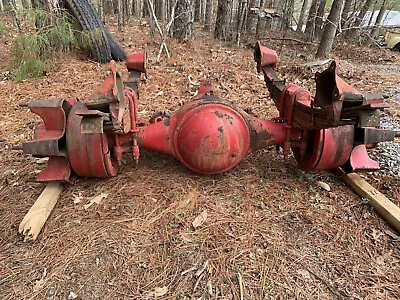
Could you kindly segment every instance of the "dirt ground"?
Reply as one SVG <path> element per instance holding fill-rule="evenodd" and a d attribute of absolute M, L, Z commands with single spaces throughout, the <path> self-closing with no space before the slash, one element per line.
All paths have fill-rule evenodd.
<path fill-rule="evenodd" d="M 221 175 L 205 176 L 193 173 L 169 156 L 143 151 L 138 166 L 129 156 L 125 157 L 118 176 L 107 180 L 79 178 L 64 187 L 63 193 L 37 241 L 28 243 L 17 233 L 19 223 L 43 189 L 43 184 L 35 182 L 36 174 L 45 167 L 40 160 L 10 149 L 32 137 L 30 126 L 39 119 L 19 104 L 34 99 L 63 98 L 73 96 L 82 99 L 89 96 L 108 74 L 108 65 L 87 61 L 83 55 L 62 53 L 54 63 L 54 67 L 45 78 L 17 83 L 5 79 L 0 84 L 0 299 L 66 299 L 76 294 L 79 299 L 152 299 L 160 295 L 157 299 L 240 299 L 243 292 L 243 299 L 400 299 L 400 239 L 397 233 L 334 175 L 328 172 L 303 172 L 292 158 L 286 160 L 272 148 L 249 155 L 234 169 Z M 199 30 L 197 40 L 183 44 L 167 41 L 173 57 L 156 63 L 158 44 L 149 39 L 147 23 L 134 21 L 120 33 L 116 33 L 114 20 L 110 20 L 108 25 L 127 51 L 147 50 L 150 60 L 147 82 L 141 85 L 139 112 L 145 120 L 157 109 L 175 111 L 185 102 L 190 101 L 196 88 L 188 83 L 188 74 L 197 82 L 205 76 L 215 79 L 219 95 L 234 101 L 265 118 L 276 116 L 276 111 L 260 76 L 256 72 L 250 47 L 238 49 L 210 38 Z M 399 119 L 400 54 L 388 51 L 356 47 L 342 43 L 336 45 L 333 57 L 341 60 L 341 73 L 347 81 L 362 92 L 384 93 L 392 107 L 385 113 L 395 120 Z M 276 40 L 276 34 L 263 43 L 276 50 L 280 58 L 278 72 L 288 80 L 312 90 L 314 86 L 314 72 L 323 68 L 308 68 L 300 65 L 312 59 L 316 46 Z M 400 202 L 399 178 L 380 174 L 365 174 L 366 179 L 399 206 Z M 13 33 L 12 29 L 0 42 L 0 70 L 8 64 Z M 103 193 L 108 194 L 100 204 L 84 209 L 90 198 Z M 195 230 L 191 222 L 206 209 L 208 219 Z M 332 191 L 328 192 L 318 188 L 317 181 L 328 183 Z"/>

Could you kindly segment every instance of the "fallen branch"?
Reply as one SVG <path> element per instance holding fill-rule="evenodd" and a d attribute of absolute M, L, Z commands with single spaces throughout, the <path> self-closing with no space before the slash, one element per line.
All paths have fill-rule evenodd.
<path fill-rule="evenodd" d="M 240 300 L 243 300 L 244 299 L 244 295 L 243 280 L 241 275 L 239 271 L 238 274 L 238 280 L 239 284 L 240 296 Z"/>
<path fill-rule="evenodd" d="M 157 57 L 157 61 L 159 61 L 163 49 L 164 49 L 167 57 L 170 58 L 170 54 L 166 44 L 166 40 L 168 36 L 170 29 L 170 28 L 173 23 L 175 16 L 175 9 L 177 4 L 177 0 L 175 0 L 175 3 L 172 8 L 170 21 L 168 23 L 166 27 L 165 32 L 163 32 L 156 16 L 154 8 L 153 2 L 149 0 L 147 0 L 148 6 L 150 9 L 151 17 L 154 21 L 161 38 L 161 42 Z"/>
<path fill-rule="evenodd" d="M 194 86 L 198 87 L 201 85 L 197 83 L 193 81 L 192 80 L 192 76 L 190 75 L 188 75 L 188 80 L 189 84 Z"/>
<path fill-rule="evenodd" d="M 289 38 L 281 37 L 283 38 L 276 37 L 272 37 L 270 38 L 265 39 L 268 40 L 276 40 L 291 41 L 303 44 L 312 45 L 317 44 L 313 42 L 304 41 L 297 39 L 293 38 Z"/>
<path fill-rule="evenodd" d="M 222 77 L 224 77 L 224 76 L 223 72 L 218 79 L 218 82 L 223 89 L 227 92 L 229 92 L 229 88 L 226 87 L 222 82 Z"/>
<path fill-rule="evenodd" d="M 19 226 L 19 232 L 25 236 L 24 241 L 31 240 L 36 240 L 41 230 L 53 209 L 58 200 L 60 196 L 62 191 L 62 187 L 61 183 L 57 182 L 48 183 L 43 191 L 21 222 Z"/>
<path fill-rule="evenodd" d="M 163 48 L 165 49 L 166 54 L 168 58 L 170 58 L 170 54 L 164 39 L 164 34 L 160 26 L 154 10 L 153 2 L 149 0 L 147 0 L 148 5 L 150 9 L 151 17 L 154 21 L 156 25 L 156 27 L 160 35 L 161 39 L 162 39 L 158 56 L 157 60 L 158 62 Z"/>

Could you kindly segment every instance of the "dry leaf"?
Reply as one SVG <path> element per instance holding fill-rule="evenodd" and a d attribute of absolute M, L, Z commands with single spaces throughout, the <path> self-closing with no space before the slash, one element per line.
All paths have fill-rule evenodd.
<path fill-rule="evenodd" d="M 318 181 L 317 183 L 319 187 L 329 192 L 331 191 L 331 190 L 330 186 L 326 183 L 321 181 Z"/>
<path fill-rule="evenodd" d="M 180 237 L 184 243 L 185 242 L 189 243 L 193 242 L 192 235 L 191 233 L 181 232 L 180 233 Z"/>
<path fill-rule="evenodd" d="M 196 203 L 198 198 L 198 194 L 197 190 L 193 189 L 192 189 L 183 197 L 183 201 L 179 204 L 180 208 L 184 208 L 188 207 L 190 209 L 194 209 Z"/>
<path fill-rule="evenodd" d="M 301 269 L 297 270 L 297 273 L 303 277 L 304 278 L 308 279 L 310 278 L 310 274 L 308 270 L 304 269 Z"/>
<path fill-rule="evenodd" d="M 44 268 L 43 274 L 42 275 L 40 279 L 36 281 L 34 286 L 33 289 L 34 292 L 38 292 L 43 288 L 44 284 L 44 280 L 47 274 L 47 268 Z"/>
<path fill-rule="evenodd" d="M 195 218 L 195 219 L 192 223 L 192 224 L 195 229 L 203 224 L 206 220 L 208 215 L 207 210 L 203 210 L 201 214 Z"/>
<path fill-rule="evenodd" d="M 76 204 L 80 203 L 82 201 L 83 197 L 81 193 L 77 194 L 79 195 L 73 195 L 74 198 L 73 203 Z"/>
<path fill-rule="evenodd" d="M 159 297 L 163 296 L 164 295 L 168 292 L 168 287 L 165 286 L 161 288 L 160 287 L 156 287 L 153 293 L 152 292 L 152 296 L 156 298 Z"/>
<path fill-rule="evenodd" d="M 94 203 L 99 204 L 100 204 L 104 197 L 105 198 L 109 195 L 106 193 L 102 193 L 94 197 L 90 200 L 88 204 L 84 205 L 84 209 L 87 209 L 93 205 Z"/>

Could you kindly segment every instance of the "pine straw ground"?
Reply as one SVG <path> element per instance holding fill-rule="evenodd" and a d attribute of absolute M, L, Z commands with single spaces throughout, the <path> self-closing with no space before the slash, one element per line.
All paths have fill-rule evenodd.
<path fill-rule="evenodd" d="M 46 78 L 18 83 L 3 80 L 0 84 L 0 138 L 4 140 L 0 145 L 0 299 L 65 299 L 72 290 L 81 299 L 151 299 L 158 293 L 165 293 L 161 299 L 239 299 L 242 290 L 244 299 L 283 299 L 288 298 L 311 299 L 395 299 L 399 297 L 400 242 L 394 231 L 349 189 L 329 172 L 304 172 L 298 169 L 293 159 L 284 160 L 281 154 L 271 149 L 252 154 L 230 172 L 214 176 L 200 176 L 188 170 L 174 159 L 164 155 L 143 151 L 139 165 L 135 166 L 131 158 L 125 157 L 118 177 L 105 180 L 79 178 L 66 187 L 37 242 L 25 243 L 17 233 L 19 223 L 42 190 L 44 185 L 35 182 L 35 176 L 44 166 L 36 159 L 10 150 L 11 145 L 19 144 L 31 136 L 30 124 L 39 119 L 17 104 L 34 99 L 74 96 L 85 99 L 107 75 L 108 66 L 86 61 L 77 54 L 62 54 Z M 150 42 L 146 24 L 133 22 L 116 36 L 129 51 L 148 50 L 150 58 L 149 76 L 141 91 L 140 112 L 146 120 L 155 108 L 176 111 L 183 102 L 189 101 L 195 89 L 186 79 L 189 74 L 198 82 L 204 75 L 221 81 L 216 83 L 220 95 L 235 101 L 243 107 L 250 107 L 261 117 L 271 117 L 277 115 L 261 78 L 256 72 L 250 48 L 237 49 L 203 36 L 190 43 L 178 44 L 171 40 L 168 44 L 173 55 L 171 59 L 155 63 L 157 45 Z M 396 96 L 392 89 L 399 87 L 400 73 L 393 70 L 399 67 L 400 55 L 392 52 L 350 47 L 341 43 L 333 54 L 342 60 L 342 73 L 349 82 L 362 91 L 384 92 L 389 96 L 388 101 L 395 105 Z M 292 42 L 268 41 L 269 45 L 277 50 L 281 59 L 279 72 L 290 81 L 312 88 L 314 70 L 299 65 L 311 59 L 316 45 L 306 46 Z M 400 195 L 398 178 L 367 175 L 369 181 L 399 205 Z M 7 61 L 13 32 L 1 39 L 2 68 Z M 82 206 L 99 193 L 109 194 L 102 202 L 85 210 Z M 204 209 L 209 213 L 206 221 L 195 230 L 190 224 Z M 318 180 L 328 183 L 333 190 L 329 193 L 318 188 Z M 398 119 L 399 105 L 387 113 Z M 83 197 L 79 204 L 72 203 L 76 196 Z M 385 64 L 377 71 L 372 65 Z"/>

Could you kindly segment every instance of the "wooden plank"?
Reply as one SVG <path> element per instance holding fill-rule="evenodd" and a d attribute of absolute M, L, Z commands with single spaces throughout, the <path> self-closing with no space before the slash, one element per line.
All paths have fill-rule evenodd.
<path fill-rule="evenodd" d="M 384 219 L 395 229 L 400 233 L 400 207 L 397 206 L 381 193 L 368 183 L 356 173 L 352 173 L 346 174 L 342 169 L 338 168 L 335 171 L 347 185 L 353 189 L 356 194 L 363 198 L 368 199 L 368 203 L 373 207 L 380 216 Z"/>
<path fill-rule="evenodd" d="M 19 232 L 25 236 L 25 241 L 30 240 L 36 240 L 36 239 L 49 216 L 58 200 L 61 194 L 62 190 L 62 186 L 60 182 L 49 182 L 43 191 L 21 222 L 19 226 Z"/>

